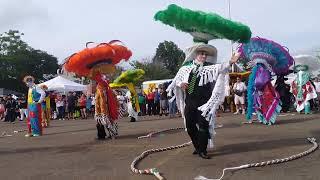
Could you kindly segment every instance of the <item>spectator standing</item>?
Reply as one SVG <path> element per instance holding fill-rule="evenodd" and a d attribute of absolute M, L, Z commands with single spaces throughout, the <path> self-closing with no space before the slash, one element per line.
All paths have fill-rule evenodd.
<path fill-rule="evenodd" d="M 234 84 L 233 89 L 234 93 L 235 93 L 234 97 L 234 101 L 236 106 L 236 112 L 233 114 L 239 114 L 240 112 L 240 107 L 241 105 L 242 114 L 245 114 L 245 96 L 246 86 L 244 82 L 242 82 L 240 77 L 237 77 L 237 82 Z"/>
<path fill-rule="evenodd" d="M 0 120 L 3 121 L 5 116 L 5 101 L 3 97 L 0 97 Z"/>
<path fill-rule="evenodd" d="M 68 117 L 69 121 L 72 117 L 73 120 L 75 120 L 75 115 L 74 117 L 76 102 L 76 97 L 71 93 L 73 92 L 69 92 L 67 99 L 67 103 Z"/>
<path fill-rule="evenodd" d="M 91 113 L 92 103 L 92 99 L 90 95 L 88 95 L 86 101 L 86 112 L 88 116 L 89 116 L 93 115 Z"/>
<path fill-rule="evenodd" d="M 59 120 L 65 120 L 65 102 L 62 96 L 60 95 L 56 98 L 55 102 L 57 109 L 58 114 L 57 117 Z"/>
<path fill-rule="evenodd" d="M 16 118 L 16 111 L 17 105 L 16 101 L 12 98 L 12 95 L 8 95 L 8 98 L 5 105 L 6 110 L 6 114 L 5 121 L 9 122 L 14 123 L 14 122 Z"/>
<path fill-rule="evenodd" d="M 142 94 L 144 93 L 139 93 L 138 96 L 138 100 L 141 113 L 142 116 L 146 115 L 146 97 Z"/>
<path fill-rule="evenodd" d="M 154 103 L 155 93 L 151 91 L 149 91 L 149 93 L 147 95 L 148 112 L 148 115 L 151 116 L 152 112 L 153 114 L 155 110 L 154 109 Z"/>
<path fill-rule="evenodd" d="M 160 113 L 160 94 L 158 88 L 156 88 L 154 94 L 155 94 L 154 97 L 154 108 L 155 106 L 154 111 L 154 115 L 159 115 Z"/>
<path fill-rule="evenodd" d="M 83 93 L 79 99 L 78 98 L 79 105 L 81 116 L 82 119 L 86 119 L 87 118 L 86 109 L 86 95 L 84 94 Z"/>
<path fill-rule="evenodd" d="M 26 117 L 27 119 L 28 114 L 27 116 L 27 102 L 25 98 L 23 97 L 21 98 L 19 98 L 18 102 L 18 106 L 20 114 L 20 121 L 23 121 Z"/>
<path fill-rule="evenodd" d="M 162 116 L 162 114 L 165 114 L 167 117 L 168 113 L 168 100 L 167 93 L 164 88 L 161 88 L 160 91 L 160 108 L 161 106 L 160 112 L 160 116 Z"/>

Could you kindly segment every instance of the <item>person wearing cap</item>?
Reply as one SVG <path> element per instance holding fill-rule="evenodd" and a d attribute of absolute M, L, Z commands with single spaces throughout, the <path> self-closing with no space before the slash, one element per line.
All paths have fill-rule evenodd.
<path fill-rule="evenodd" d="M 30 76 L 26 76 L 23 81 L 27 86 L 29 88 L 28 93 L 28 100 L 27 98 L 28 106 L 28 115 L 27 119 L 28 129 L 28 133 L 24 136 L 29 137 L 35 136 L 34 137 L 43 135 L 42 134 L 42 124 L 41 126 L 42 120 L 42 109 L 41 105 L 45 98 L 45 93 L 43 89 L 36 85 L 34 81 L 35 81 L 34 77 Z"/>
<path fill-rule="evenodd" d="M 207 154 L 207 147 L 209 141 L 209 147 L 213 147 L 213 143 L 214 129 L 216 110 L 223 101 L 224 101 L 226 85 L 229 85 L 228 78 L 228 70 L 231 64 L 236 62 L 239 56 L 234 54 L 229 62 L 227 63 L 216 64 L 217 58 L 217 51 L 215 47 L 204 43 L 198 43 L 186 50 L 186 58 L 182 66 L 168 88 L 169 94 L 174 90 L 177 101 L 177 105 L 184 118 L 186 128 L 195 149 L 193 154 L 198 154 L 201 158 L 210 159 L 210 158 Z"/>

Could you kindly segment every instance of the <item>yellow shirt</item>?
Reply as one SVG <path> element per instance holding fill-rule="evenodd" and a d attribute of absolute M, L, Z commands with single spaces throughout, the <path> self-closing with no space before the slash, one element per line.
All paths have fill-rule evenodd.
<path fill-rule="evenodd" d="M 32 88 L 29 88 L 28 93 L 28 101 L 27 99 L 28 104 L 32 104 L 33 103 L 32 92 Z"/>

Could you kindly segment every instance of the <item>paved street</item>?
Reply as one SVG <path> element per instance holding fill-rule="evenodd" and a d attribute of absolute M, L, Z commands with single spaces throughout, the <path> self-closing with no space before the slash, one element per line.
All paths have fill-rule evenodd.
<path fill-rule="evenodd" d="M 143 118 L 138 122 L 132 123 L 126 118 L 119 121 L 119 137 L 115 140 L 95 141 L 96 134 L 95 123 L 93 119 L 68 121 L 52 121 L 52 126 L 44 130 L 44 137 L 24 138 L 25 132 L 13 133 L 14 130 L 26 129 L 26 122 L 17 122 L 16 124 L 0 123 L 0 133 L 7 132 L 10 136 L 0 136 L 0 179 L 7 180 L 29 179 L 35 180 L 42 179 L 49 180 L 53 179 L 64 180 L 77 179 L 81 180 L 128 179 L 150 180 L 156 178 L 150 175 L 136 175 L 130 171 L 130 164 L 135 157 L 145 150 L 153 148 L 163 147 L 180 144 L 189 141 L 187 133 L 182 130 L 160 134 L 153 138 L 137 140 L 138 136 L 145 135 L 152 131 L 182 126 L 183 122 L 181 118 L 169 119 L 165 117 L 153 116 Z M 224 124 L 222 128 L 217 129 L 215 148 L 209 151 L 210 160 L 204 160 L 192 154 L 193 150 L 191 146 L 175 150 L 152 154 L 138 164 L 139 169 L 156 167 L 166 179 L 192 179 L 199 175 L 209 178 L 219 178 L 223 168 L 242 165 L 247 163 L 286 157 L 306 150 L 312 146 L 305 138 L 310 137 L 315 137 L 320 140 L 320 114 L 308 115 L 300 115 L 293 113 L 280 115 L 278 125 L 268 126 L 257 124 L 241 124 L 244 119 L 244 115 L 223 114 L 218 118 L 218 122 Z M 286 163 L 266 167 L 246 169 L 227 173 L 224 180 L 320 180 L 320 150 L 309 155 L 297 160 Z"/>

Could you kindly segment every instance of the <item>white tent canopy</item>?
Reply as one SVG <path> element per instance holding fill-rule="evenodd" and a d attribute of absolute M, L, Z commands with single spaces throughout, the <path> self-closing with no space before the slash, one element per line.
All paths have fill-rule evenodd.
<path fill-rule="evenodd" d="M 57 91 L 61 92 L 76 91 L 86 91 L 88 86 L 77 83 L 76 83 L 61 76 L 58 76 L 52 79 L 47 81 L 40 84 L 38 85 L 45 85 L 48 87 L 48 91 Z"/>
<path fill-rule="evenodd" d="M 158 89 L 159 84 L 162 84 L 163 83 L 172 81 L 172 79 L 164 79 L 162 80 L 156 80 L 146 81 L 142 83 L 142 85 L 143 89 L 147 89 L 149 84 L 155 84 Z"/>

